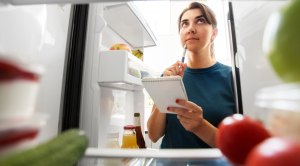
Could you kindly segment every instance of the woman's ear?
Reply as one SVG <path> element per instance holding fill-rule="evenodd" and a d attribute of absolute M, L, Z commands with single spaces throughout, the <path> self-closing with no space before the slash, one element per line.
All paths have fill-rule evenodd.
<path fill-rule="evenodd" d="M 213 31 L 211 38 L 211 42 L 213 42 L 216 37 L 218 33 L 218 29 L 216 28 L 214 28 Z"/>

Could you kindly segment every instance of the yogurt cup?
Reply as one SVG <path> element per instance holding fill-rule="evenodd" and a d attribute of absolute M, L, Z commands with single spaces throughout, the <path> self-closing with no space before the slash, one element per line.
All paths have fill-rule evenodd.
<path fill-rule="evenodd" d="M 43 128 L 46 124 L 48 120 L 48 115 L 43 113 L 35 113 L 34 115 L 29 118 L 25 119 L 12 119 L 5 121 L 0 121 L 0 158 L 7 155 L 30 148 L 31 148 L 39 143 L 38 137 Z"/>
<path fill-rule="evenodd" d="M 257 94 L 256 97 L 255 105 L 258 106 L 257 113 L 265 123 L 266 126 L 273 136 L 280 136 L 292 138 L 300 141 L 300 84 L 284 84 L 282 85 L 274 86 L 261 89 Z"/>
<path fill-rule="evenodd" d="M 26 62 L 16 58 L 12 58 L 6 57 L 0 55 L 0 120 L 14 118 L 29 117 L 34 113 L 36 100 L 40 83 L 40 77 L 42 73 L 42 66 Z"/>

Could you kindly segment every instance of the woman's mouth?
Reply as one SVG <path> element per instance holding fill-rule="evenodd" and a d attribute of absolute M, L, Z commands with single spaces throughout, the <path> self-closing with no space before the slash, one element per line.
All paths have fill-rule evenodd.
<path fill-rule="evenodd" d="M 199 38 L 193 37 L 186 39 L 186 43 L 188 41 L 196 40 L 199 40 Z"/>

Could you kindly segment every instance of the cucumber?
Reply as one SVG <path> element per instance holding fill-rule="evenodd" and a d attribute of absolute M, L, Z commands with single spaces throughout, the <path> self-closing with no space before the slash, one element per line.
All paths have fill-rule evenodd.
<path fill-rule="evenodd" d="M 0 160 L 0 166 L 72 166 L 83 156 L 86 149 L 88 145 L 88 140 L 86 136 L 83 132 L 77 129 L 69 129 L 56 137 L 44 143 L 37 146 L 37 147 L 20 152 L 7 157 Z"/>

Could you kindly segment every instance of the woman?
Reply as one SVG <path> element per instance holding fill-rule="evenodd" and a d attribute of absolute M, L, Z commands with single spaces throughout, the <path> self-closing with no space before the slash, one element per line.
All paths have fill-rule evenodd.
<path fill-rule="evenodd" d="M 188 51 L 188 61 L 186 65 L 178 61 L 163 72 L 163 76 L 179 75 L 183 77 L 183 82 L 185 86 L 189 101 L 177 98 L 176 103 L 189 109 L 174 107 L 168 107 L 168 111 L 177 113 L 175 114 L 168 114 L 160 113 L 158 109 L 154 106 L 151 114 L 147 123 L 149 138 L 154 142 L 163 137 L 161 148 L 204 148 L 215 147 L 215 135 L 217 131 L 217 126 L 225 117 L 235 113 L 235 103 L 231 67 L 222 64 L 216 61 L 214 56 L 213 45 L 214 40 L 217 35 L 217 24 L 215 16 L 212 10 L 205 5 L 197 2 L 193 2 L 180 14 L 178 26 L 182 45 L 187 47 Z"/>

